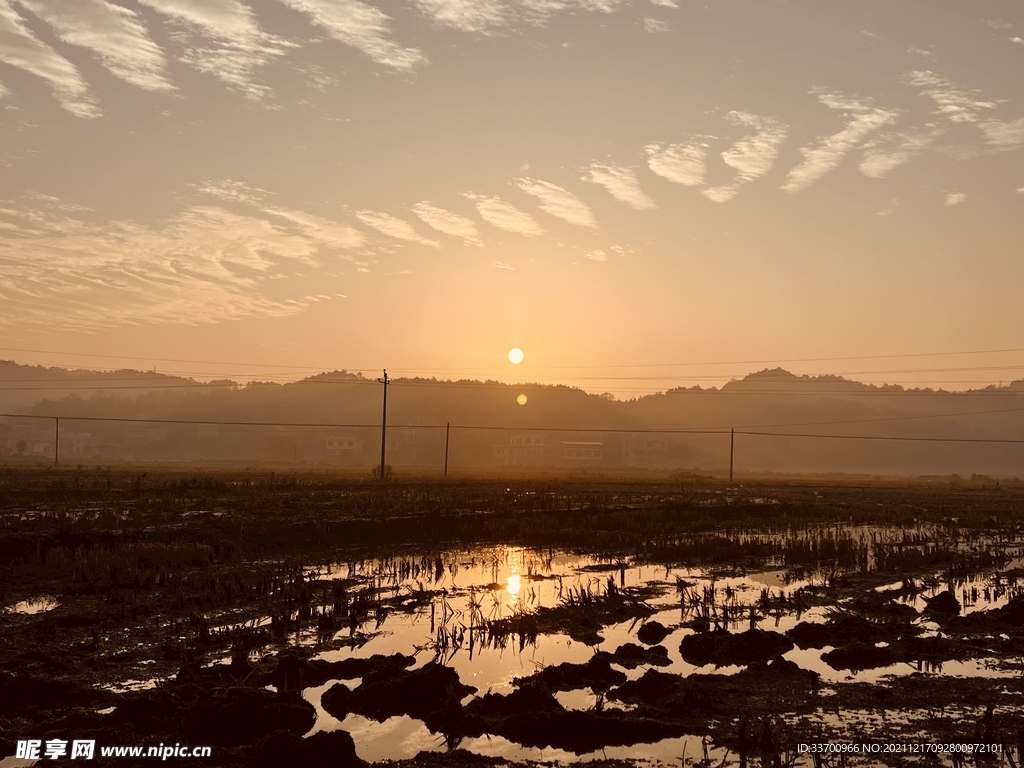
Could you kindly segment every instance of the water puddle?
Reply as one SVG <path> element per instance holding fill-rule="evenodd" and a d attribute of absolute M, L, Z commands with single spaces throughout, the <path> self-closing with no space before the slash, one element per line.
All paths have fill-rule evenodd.
<path fill-rule="evenodd" d="M 33 615 L 52 611 L 60 605 L 59 601 L 55 598 L 51 596 L 39 596 L 39 597 L 18 602 L 6 608 L 5 612 L 16 614 Z"/>
<path fill-rule="evenodd" d="M 994 567 L 956 578 L 938 573 L 914 583 L 892 582 L 837 601 L 835 588 L 847 575 L 828 560 L 841 546 L 822 532 L 805 540 L 795 535 L 750 534 L 740 545 L 750 548 L 792 547 L 807 565 L 787 565 L 784 557 L 761 557 L 758 568 L 675 567 L 505 547 L 418 557 L 339 563 L 304 570 L 296 583 L 309 595 L 303 621 L 265 617 L 237 625 L 221 624 L 214 631 L 263 631 L 283 623 L 291 626 L 290 643 L 315 649 L 314 661 L 335 662 L 401 654 L 413 657 L 405 672 L 414 672 L 436 662 L 456 672 L 461 683 L 476 689 L 461 700 L 464 707 L 489 693 L 507 696 L 520 690 L 524 679 L 560 665 L 589 665 L 599 656 L 615 683 L 603 688 L 587 683 L 567 684 L 553 694 L 565 712 L 624 713 L 638 706 L 607 696 L 616 685 L 638 680 L 651 670 L 682 677 L 738 675 L 751 668 L 747 661 L 684 652 L 679 644 L 695 633 L 724 629 L 740 643 L 740 634 L 754 629 L 754 640 L 776 638 L 800 624 L 825 625 L 839 612 L 871 618 L 870 611 L 901 610 L 900 622 L 940 641 L 942 628 L 927 611 L 929 599 L 948 589 L 963 602 L 963 616 L 1004 606 L 1022 590 L 1015 577 Z M 302 691 L 318 713 L 312 733 L 342 729 L 352 734 L 358 756 L 367 761 L 408 759 L 423 751 L 443 751 L 456 747 L 499 759 L 572 762 L 620 758 L 649 763 L 711 760 L 721 764 L 727 756 L 697 736 L 684 736 L 579 754 L 559 749 L 524 746 L 496 734 L 458 740 L 430 730 L 422 719 L 400 714 L 378 721 L 360 714 L 331 715 L 320 705 L 323 694 L 337 684 L 358 692 L 361 680 L 332 680 Z M 884 684 L 891 679 L 911 675 L 953 678 L 1012 678 L 1021 671 L 1001 667 L 996 657 L 936 662 L 911 661 L 854 671 L 833 668 L 823 657 L 835 647 L 803 648 L 780 641 L 783 659 L 820 676 L 824 696 L 836 696 L 835 687 L 853 683 Z M 870 574 L 873 563 L 927 555 L 934 545 L 926 541 L 896 546 L 893 533 L 867 528 L 854 532 L 849 544 L 858 577 Z M 125 681 L 116 689 L 133 691 L 154 681 Z M 865 647 L 886 651 L 891 643 L 873 640 Z M 710 658 L 721 658 L 721 663 L 696 663 Z"/>

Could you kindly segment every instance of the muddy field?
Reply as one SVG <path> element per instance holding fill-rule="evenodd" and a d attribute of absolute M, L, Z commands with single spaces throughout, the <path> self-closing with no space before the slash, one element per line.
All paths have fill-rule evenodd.
<path fill-rule="evenodd" d="M 949 750 L 815 756 L 799 752 L 801 742 L 899 745 L 984 743 L 990 751 L 966 759 L 968 764 L 1018 766 L 1024 737 L 1024 485 L 983 479 L 918 482 L 789 481 L 728 483 L 694 476 L 655 481 L 392 481 L 262 472 L 0 469 L 0 766 L 29 765 L 14 758 L 18 739 L 94 739 L 98 745 L 209 744 L 213 757 L 165 761 L 201 765 L 494 765 L 585 762 L 590 765 L 741 765 L 964 764 Z M 133 760 L 97 754 L 93 764 L 129 765 Z"/>

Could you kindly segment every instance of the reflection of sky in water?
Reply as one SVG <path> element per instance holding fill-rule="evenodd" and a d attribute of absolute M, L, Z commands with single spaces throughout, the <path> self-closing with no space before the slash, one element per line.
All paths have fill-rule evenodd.
<path fill-rule="evenodd" d="M 758 604 L 765 590 L 776 606 L 781 593 L 789 596 L 802 587 L 823 584 L 824 573 L 802 572 L 802 579 L 793 579 L 779 566 L 743 575 L 715 576 L 703 569 L 632 565 L 562 554 L 540 556 L 521 549 L 499 548 L 445 557 L 442 569 L 425 562 L 416 576 L 399 576 L 406 572 L 392 564 L 382 569 L 374 561 L 337 566 L 319 573 L 320 578 L 361 580 L 350 587 L 353 595 L 367 582 L 386 598 L 430 590 L 431 600 L 409 612 L 394 610 L 381 617 L 372 617 L 356 630 L 370 636 L 365 644 L 322 652 L 318 657 L 329 661 L 399 652 L 416 655 L 415 669 L 434 659 L 439 628 L 456 629 L 557 605 L 571 588 L 605 592 L 610 578 L 617 587 L 653 586 L 657 590 L 647 601 L 657 612 L 646 620 L 659 620 L 671 631 L 661 644 L 668 650 L 669 665 L 658 670 L 688 676 L 698 674 L 733 675 L 743 670 L 743 666 L 695 666 L 681 659 L 679 641 L 693 630 L 679 626 L 693 617 L 691 601 L 702 602 L 707 593 L 716 605 L 757 606 L 756 627 L 784 633 L 801 621 L 825 622 L 829 606 L 764 611 Z M 464 703 L 488 692 L 511 693 L 515 677 L 527 677 L 543 667 L 565 662 L 586 663 L 597 649 L 611 652 L 626 642 L 638 643 L 636 633 L 643 621 L 629 621 L 605 626 L 600 633 L 604 640 L 593 649 L 562 634 L 543 635 L 521 649 L 513 636 L 504 648 L 482 646 L 451 648 L 439 659 L 456 671 L 463 682 L 478 688 Z M 340 722 L 319 708 L 320 695 L 331 683 L 303 694 L 318 708 L 318 721 L 311 732 L 341 728 L 351 733 L 364 760 L 406 759 L 424 750 L 444 751 L 444 737 L 430 732 L 420 720 L 394 716 L 381 724 L 352 713 Z M 605 749 L 591 755 L 576 756 L 559 750 L 522 747 L 496 735 L 464 740 L 460 746 L 477 754 L 515 760 L 576 761 L 616 757 L 678 762 L 685 748 L 688 759 L 700 760 L 704 752 L 700 737 L 670 739 L 654 744 Z M 992 668 L 990 659 L 950 662 L 931 668 L 907 663 L 853 673 L 835 670 L 821 659 L 824 650 L 794 648 L 784 657 L 820 674 L 823 683 L 878 682 L 887 677 L 916 674 L 976 677 L 1014 676 L 1020 672 Z M 591 709 L 598 703 L 598 696 L 588 687 L 555 695 L 566 709 Z M 751 626 L 746 611 L 726 628 L 741 633 Z M 968 612 L 1005 604 L 1009 595 L 1002 595 L 985 604 L 970 606 Z M 617 666 L 631 681 L 640 678 L 649 668 L 642 665 L 633 670 Z M 906 602 L 921 610 L 925 607 L 923 597 L 946 588 L 942 585 Z M 606 700 L 600 703 L 607 709 L 629 707 Z M 677 579 L 686 583 L 684 595 L 677 588 Z M 301 641 L 313 642 L 312 633 Z M 932 627 L 923 617 L 921 626 Z M 359 681 L 345 681 L 354 688 Z"/>
<path fill-rule="evenodd" d="M 33 599 L 25 600 L 15 603 L 4 610 L 7 612 L 16 614 L 31 615 L 48 612 L 57 608 L 60 604 L 56 598 L 44 595 Z"/>

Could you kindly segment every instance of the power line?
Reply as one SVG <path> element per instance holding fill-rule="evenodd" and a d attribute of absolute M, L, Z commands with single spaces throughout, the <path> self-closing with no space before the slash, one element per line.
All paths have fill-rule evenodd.
<path fill-rule="evenodd" d="M 737 434 L 761 436 L 835 439 L 858 440 L 893 441 L 918 442 L 966 443 L 1011 444 L 1024 444 L 1024 439 L 967 438 L 929 437 L 844 435 L 788 433 L 741 431 L 737 430 Z"/>
<path fill-rule="evenodd" d="M 151 419 L 108 417 L 89 417 L 4 414 L 0 413 L 0 417 L 14 418 L 61 419 L 73 421 L 220 426 L 242 426 L 265 427 L 378 429 L 376 424 L 305 423 L 196 420 Z M 488 425 L 460 425 L 451 424 L 450 429 L 489 431 L 532 431 L 578 433 L 643 434 L 729 434 L 733 430 L 720 428 L 691 428 L 669 429 L 566 427 L 527 427 Z M 1024 439 L 887 436 L 881 435 L 845 435 L 752 431 L 744 429 L 736 429 L 735 434 L 758 436 L 887 441 L 998 444 L 1024 444 Z M 400 429 L 449 429 L 449 424 L 423 425 L 414 424 L 394 427 Z"/>
<path fill-rule="evenodd" d="M 72 421 L 107 422 L 157 424 L 201 425 L 272 427 L 290 427 L 294 428 L 303 427 L 330 428 L 374 428 L 380 425 L 325 423 L 271 422 L 239 421 L 196 420 L 168 419 L 154 419 L 119 417 L 61 416 L 53 416 L 34 414 L 0 414 L 0 417 L 15 418 L 29 418 L 50 419 L 59 418 Z"/>
<path fill-rule="evenodd" d="M 919 415 L 875 418 L 867 419 L 843 420 L 820 422 L 811 422 L 780 424 L 756 425 L 743 425 L 737 429 L 774 428 L 805 426 L 818 426 L 846 424 L 852 424 L 871 423 L 939 418 L 951 418 L 955 417 L 1016 412 L 1023 412 L 1024 408 L 1014 408 L 1012 409 L 1003 409 L 978 411 Z"/>

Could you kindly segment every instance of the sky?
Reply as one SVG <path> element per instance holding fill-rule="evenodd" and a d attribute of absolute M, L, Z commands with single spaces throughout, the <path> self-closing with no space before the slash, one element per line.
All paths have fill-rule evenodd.
<path fill-rule="evenodd" d="M 285 379 L 335 369 L 570 383 L 623 396 L 684 384 L 715 384 L 776 363 L 800 373 L 842 373 L 857 379 L 962 388 L 1024 377 L 1024 2 L 982 0 L 760 0 L 0 0 L 0 358 L 82 367 L 142 367 L 194 375 Z M 878 356 L 1007 349 L 1015 352 L 911 358 Z M 505 357 L 511 346 L 526 351 L 518 368 Z"/>

